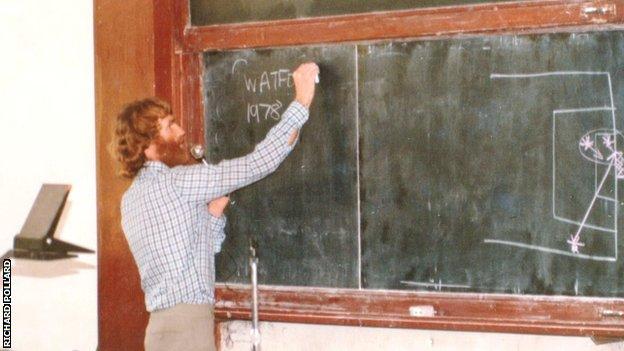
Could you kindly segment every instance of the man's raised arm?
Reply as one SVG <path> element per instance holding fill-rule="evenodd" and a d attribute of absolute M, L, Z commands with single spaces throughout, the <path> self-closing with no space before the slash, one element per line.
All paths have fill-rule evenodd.
<path fill-rule="evenodd" d="M 280 122 L 271 129 L 263 141 L 256 145 L 254 151 L 245 156 L 230 160 L 225 160 L 216 165 L 206 165 L 202 164 L 174 168 L 174 185 L 181 196 L 192 202 L 208 202 L 261 179 L 275 171 L 294 147 L 299 130 L 307 120 L 309 115 L 308 109 L 314 97 L 315 81 L 319 71 L 316 63 L 306 63 L 299 66 L 293 75 L 296 92 L 296 97 L 283 114 Z"/>

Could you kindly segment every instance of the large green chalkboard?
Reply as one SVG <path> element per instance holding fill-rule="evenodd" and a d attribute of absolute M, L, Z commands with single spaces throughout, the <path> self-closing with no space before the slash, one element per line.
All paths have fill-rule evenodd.
<path fill-rule="evenodd" d="M 223 0 L 190 0 L 191 24 L 197 26 L 219 24 L 302 18 L 353 14 L 427 7 L 504 2 L 509 0 L 397 0 L 393 1 L 383 0 L 343 0 L 339 1 L 321 0 L 291 0 L 269 1 Z"/>
<path fill-rule="evenodd" d="M 621 104 L 623 38 L 621 33 L 561 34 L 385 44 L 360 47 L 360 111 L 362 198 L 363 279 L 365 286 L 373 288 L 447 287 L 458 290 L 536 294 L 622 295 L 624 266 L 617 259 L 615 191 L 616 173 L 611 169 L 597 199 L 593 196 L 608 167 L 585 159 L 579 149 L 580 140 L 587 134 L 604 155 L 609 156 L 598 135 L 590 132 L 599 130 L 612 135 L 614 127 L 611 106 Z M 581 227 L 586 213 L 578 254 L 572 252 L 568 240 Z"/>
<path fill-rule="evenodd" d="M 292 88 L 250 93 L 248 81 L 310 59 L 321 63 L 321 83 L 298 147 L 276 174 L 234 194 L 236 204 L 229 213 L 228 238 L 218 259 L 218 280 L 232 282 L 247 281 L 247 238 L 256 237 L 261 244 L 261 283 L 281 285 L 553 295 L 624 296 L 624 266 L 622 260 L 620 180 L 624 175 L 624 161 L 619 150 L 624 143 L 618 109 L 624 102 L 624 32 L 608 32 L 506 36 L 225 52 L 205 54 L 206 141 L 211 162 L 248 153 L 276 121 L 269 117 L 249 121 L 248 106 L 279 100 L 283 110 Z"/>

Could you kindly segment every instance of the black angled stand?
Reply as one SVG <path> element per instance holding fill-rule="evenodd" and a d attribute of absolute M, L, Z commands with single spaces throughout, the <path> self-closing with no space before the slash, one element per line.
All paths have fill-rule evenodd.
<path fill-rule="evenodd" d="M 19 234 L 15 236 L 13 250 L 8 251 L 2 258 L 12 257 L 39 260 L 49 260 L 76 257 L 72 252 L 93 253 L 94 251 L 55 239 L 53 237 L 67 199 L 71 186 L 62 184 L 43 184 L 32 208 Z"/>

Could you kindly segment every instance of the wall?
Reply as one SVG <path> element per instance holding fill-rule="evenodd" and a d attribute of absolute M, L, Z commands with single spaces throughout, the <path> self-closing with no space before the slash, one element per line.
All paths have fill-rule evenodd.
<path fill-rule="evenodd" d="M 3 253 L 12 247 L 13 238 L 20 230 L 43 183 L 67 183 L 73 186 L 55 237 L 91 249 L 96 249 L 94 78 L 93 59 L 93 6 L 91 1 L 60 0 L 52 1 L 28 0 L 1 0 L 0 8 L 0 107 L 2 164 L 0 171 L 0 249 Z M 94 350 L 97 344 L 97 324 L 96 255 L 82 255 L 76 259 L 51 262 L 36 262 L 24 260 L 13 260 L 13 331 L 12 340 L 14 350 Z"/>
<path fill-rule="evenodd" d="M 589 338 L 493 333 L 475 333 L 440 331 L 397 329 L 367 328 L 294 324 L 286 323 L 270 323 L 260 322 L 261 338 L 261 349 L 269 351 L 345 351 L 349 350 L 368 351 L 490 351 L 550 351 L 555 350 L 578 351 L 624 351 L 624 343 L 605 344 L 597 346 Z M 235 321 L 221 324 L 221 351 L 249 351 L 251 346 L 250 322 Z"/>

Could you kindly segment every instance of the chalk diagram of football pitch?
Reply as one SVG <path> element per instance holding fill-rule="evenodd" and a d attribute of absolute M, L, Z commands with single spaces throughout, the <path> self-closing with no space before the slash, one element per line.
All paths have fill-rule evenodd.
<path fill-rule="evenodd" d="M 483 243 L 505 245 L 583 259 L 599 261 L 617 261 L 618 227 L 618 199 L 617 181 L 624 178 L 624 159 L 618 147 L 624 140 L 623 134 L 617 130 L 611 76 L 609 72 L 571 71 L 554 71 L 522 74 L 502 74 L 494 73 L 490 75 L 490 79 L 526 79 L 550 77 L 581 77 L 585 76 L 604 77 L 607 85 L 610 96 L 607 106 L 589 106 L 580 108 L 560 109 L 552 111 L 552 215 L 555 220 L 571 225 L 572 230 L 566 234 L 565 244 L 570 250 L 558 249 L 519 242 L 494 239 L 485 239 Z M 593 167 L 593 189 L 586 189 L 593 194 L 590 201 L 580 204 L 584 212 L 578 213 L 565 208 L 566 201 L 571 198 L 577 202 L 581 201 L 573 197 L 574 189 L 568 189 L 564 199 L 560 189 L 573 182 L 569 179 L 582 173 L 572 167 L 581 164 L 585 167 Z M 598 255 L 587 251 L 586 242 L 594 235 L 608 235 L 613 243 L 612 255 L 605 255 L 606 251 Z M 558 154 L 563 154 L 577 160 L 570 162 L 570 158 L 564 159 Z M 578 130 L 588 125 L 593 125 L 589 130 Z M 592 212 L 598 213 L 592 220 Z"/>

